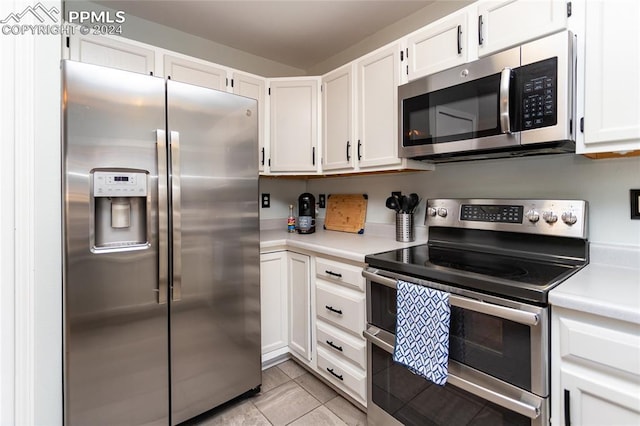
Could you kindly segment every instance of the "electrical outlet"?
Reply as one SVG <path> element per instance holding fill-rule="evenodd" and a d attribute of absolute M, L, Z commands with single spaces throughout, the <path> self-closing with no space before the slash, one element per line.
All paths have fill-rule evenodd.
<path fill-rule="evenodd" d="M 630 218 L 636 220 L 640 219 L 640 189 L 631 189 L 630 192 Z"/>
<path fill-rule="evenodd" d="M 326 201 L 325 194 L 319 194 L 318 202 L 319 204 L 319 208 L 326 208 Z"/>
<path fill-rule="evenodd" d="M 270 208 L 270 194 L 268 193 L 262 193 L 261 198 L 261 204 L 262 208 Z"/>

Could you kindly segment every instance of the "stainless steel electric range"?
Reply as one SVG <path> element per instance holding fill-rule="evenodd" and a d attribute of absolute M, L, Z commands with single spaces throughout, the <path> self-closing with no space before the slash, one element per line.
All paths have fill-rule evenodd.
<path fill-rule="evenodd" d="M 549 291 L 588 264 L 589 250 L 587 235 L 587 202 L 577 200 L 460 199 L 436 199 L 428 201 L 425 222 L 428 228 L 428 244 L 365 256 L 367 266 L 363 274 L 367 279 L 367 328 L 364 333 L 368 341 L 368 422 L 373 425 L 403 424 L 408 425 L 548 425 L 550 412 L 550 315 L 548 303 Z M 392 361 L 396 322 L 396 284 L 399 279 L 450 293 L 451 317 L 449 347 L 448 380 L 446 386 L 437 386 Z"/>

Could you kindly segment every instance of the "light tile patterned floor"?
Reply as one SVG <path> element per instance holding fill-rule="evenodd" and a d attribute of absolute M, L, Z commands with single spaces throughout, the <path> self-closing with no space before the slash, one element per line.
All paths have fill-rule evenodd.
<path fill-rule="evenodd" d="M 215 426 L 219 425 L 230 426 L 282 426 L 286 425 L 305 426 L 366 426 L 366 415 L 353 405 L 292 360 L 289 360 L 263 371 L 261 392 L 255 396 L 234 401 L 195 419 L 190 424 L 201 426 Z"/>

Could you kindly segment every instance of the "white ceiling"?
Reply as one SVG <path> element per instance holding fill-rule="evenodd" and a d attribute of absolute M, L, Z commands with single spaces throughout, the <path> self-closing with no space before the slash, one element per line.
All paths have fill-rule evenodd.
<path fill-rule="evenodd" d="M 168 0 L 158 1 L 106 0 L 97 2 L 110 8 L 189 33 L 224 45 L 301 69 L 307 69 L 352 46 L 385 27 L 431 4 L 436 0 L 381 0 L 291 0 L 287 1 L 255 0 L 199 0 Z"/>

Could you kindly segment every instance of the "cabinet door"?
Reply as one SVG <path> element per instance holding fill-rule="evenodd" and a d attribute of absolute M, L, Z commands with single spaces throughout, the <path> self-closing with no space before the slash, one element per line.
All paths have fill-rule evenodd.
<path fill-rule="evenodd" d="M 69 58 L 76 61 L 134 72 L 153 75 L 157 74 L 155 68 L 155 52 L 151 50 L 133 43 L 126 43 L 109 37 L 88 35 L 75 34 L 69 37 Z"/>
<path fill-rule="evenodd" d="M 347 65 L 323 77 L 322 82 L 323 108 L 323 134 L 324 140 L 322 170 L 352 169 L 354 165 L 353 157 L 355 151 L 352 134 L 353 110 L 352 67 Z"/>
<path fill-rule="evenodd" d="M 317 172 L 317 144 L 318 136 L 317 132 L 318 114 L 318 79 L 298 79 L 286 80 L 272 80 L 270 84 L 270 172 Z"/>
<path fill-rule="evenodd" d="M 266 151 L 264 134 L 265 122 L 265 100 L 266 96 L 265 87 L 265 80 L 260 78 L 236 72 L 234 72 L 232 80 L 233 93 L 258 100 L 259 140 L 259 164 L 259 171 L 264 171 L 268 153 Z"/>
<path fill-rule="evenodd" d="M 288 262 L 289 296 L 290 304 L 289 327 L 289 348 L 308 361 L 311 361 L 311 314 L 310 305 L 311 301 L 310 296 L 310 256 L 290 252 Z"/>
<path fill-rule="evenodd" d="M 486 0 L 478 2 L 478 29 L 477 40 L 479 57 L 492 53 L 559 31 L 567 27 L 567 0 Z"/>
<path fill-rule="evenodd" d="M 358 125 L 358 138 L 356 148 L 356 154 L 360 168 L 400 164 L 398 156 L 398 120 L 397 89 L 399 78 L 400 61 L 399 56 L 400 48 L 399 44 L 393 44 L 359 60 L 356 65 L 357 69 L 358 91 L 357 95 Z"/>
<path fill-rule="evenodd" d="M 288 342 L 288 317 L 287 252 L 281 252 L 262 254 L 260 268 L 261 298 L 260 302 L 261 308 L 261 329 L 262 355 L 287 346 Z"/>
<path fill-rule="evenodd" d="M 568 368 L 562 367 L 560 378 L 563 390 L 563 399 L 562 420 L 556 423 L 568 426 L 569 420 L 572 425 L 594 426 L 609 425 L 640 425 L 640 388 L 639 384 L 618 380 L 609 376 L 602 375 L 592 372 L 583 371 L 578 368 Z"/>
<path fill-rule="evenodd" d="M 584 123 L 584 142 L 586 146 L 586 152 L 640 150 L 640 82 L 638 78 L 640 74 L 640 30 L 638 24 L 640 13 L 640 3 L 636 0 L 616 0 L 614 1 L 586 1 L 585 62 L 585 83 L 584 100 L 585 104 Z"/>
<path fill-rule="evenodd" d="M 217 90 L 226 91 L 227 87 L 227 72 L 225 69 L 170 55 L 165 55 L 164 60 L 164 76 L 169 79 L 212 89 Z"/>
<path fill-rule="evenodd" d="M 411 80 L 459 65 L 468 61 L 467 43 L 469 30 L 467 23 L 468 12 L 464 11 L 446 17 L 409 36 L 407 40 L 408 48 L 408 79 Z"/>

